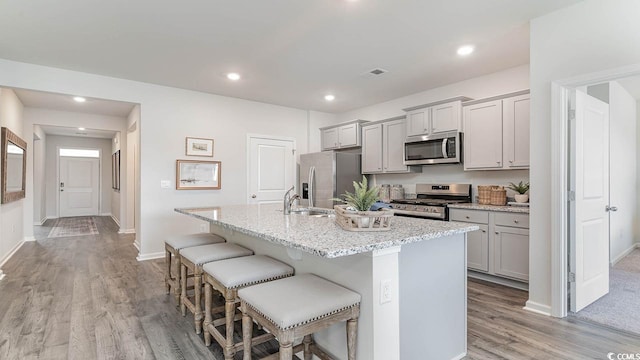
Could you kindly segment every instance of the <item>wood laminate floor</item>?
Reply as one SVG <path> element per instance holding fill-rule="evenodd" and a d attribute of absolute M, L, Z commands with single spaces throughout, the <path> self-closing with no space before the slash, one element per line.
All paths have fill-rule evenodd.
<path fill-rule="evenodd" d="M 26 243 L 3 268 L 6 278 L 0 282 L 0 359 L 212 359 L 222 359 L 221 350 L 215 343 L 209 348 L 205 347 L 200 336 L 196 335 L 189 317 L 183 318 L 176 309 L 172 297 L 165 295 L 163 283 L 163 260 L 139 262 L 135 259 L 137 251 L 132 245 L 133 235 L 117 235 L 117 227 L 109 217 L 95 217 L 99 235 L 46 239 L 51 223 L 35 228 L 38 241 Z M 574 319 L 557 319 L 530 313 L 521 309 L 527 297 L 525 292 L 478 281 L 469 280 L 468 359 L 607 359 L 607 353 L 640 353 L 640 338 Z M 271 343 L 261 350 L 268 352 L 276 345 Z M 432 360 L 428 359 L 402 359 L 407 360 Z"/>

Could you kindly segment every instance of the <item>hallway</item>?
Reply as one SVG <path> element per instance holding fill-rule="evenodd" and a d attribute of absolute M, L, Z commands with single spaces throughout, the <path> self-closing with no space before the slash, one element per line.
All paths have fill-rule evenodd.
<path fill-rule="evenodd" d="M 163 281 L 163 260 L 137 262 L 132 235 L 117 235 L 118 226 L 108 217 L 93 217 L 100 234 L 46 239 L 55 220 L 48 220 L 44 226 L 36 227 L 36 242 L 27 242 L 3 268 L 6 278 L 0 282 L 0 360 L 41 359 L 223 359 L 221 349 L 215 344 L 208 349 L 194 331 L 191 319 L 181 317 L 170 296 L 165 295 Z M 468 359 L 605 359 L 608 352 L 640 353 L 640 338 L 631 336 L 574 319 L 556 319 L 530 313 L 521 309 L 526 297 L 525 292 L 477 281 L 469 281 Z"/>

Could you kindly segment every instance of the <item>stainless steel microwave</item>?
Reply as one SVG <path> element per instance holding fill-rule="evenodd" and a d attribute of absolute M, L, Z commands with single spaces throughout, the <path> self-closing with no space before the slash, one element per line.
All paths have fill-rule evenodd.
<path fill-rule="evenodd" d="M 404 144 L 404 165 L 420 165 L 435 164 L 458 163 L 462 163 L 462 133 L 456 132 L 445 133 L 426 136 L 412 136 L 407 138 Z"/>

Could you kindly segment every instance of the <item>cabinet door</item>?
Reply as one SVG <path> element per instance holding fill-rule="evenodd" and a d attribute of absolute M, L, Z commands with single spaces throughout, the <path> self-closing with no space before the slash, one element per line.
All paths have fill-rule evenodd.
<path fill-rule="evenodd" d="M 377 125 L 366 126 L 362 127 L 362 155 L 361 159 L 362 163 L 362 174 L 375 173 L 380 173 L 383 169 L 382 162 L 383 164 L 383 128 L 382 124 L 375 124 Z"/>
<path fill-rule="evenodd" d="M 530 116 L 530 96 L 528 94 L 509 98 L 503 100 L 504 158 L 505 166 L 509 168 L 529 168 L 529 148 L 530 142 L 529 138 Z"/>
<path fill-rule="evenodd" d="M 431 129 L 430 133 L 438 133 L 456 131 L 460 131 L 461 121 L 461 102 L 457 101 L 456 102 L 448 103 L 435 106 L 431 108 Z"/>
<path fill-rule="evenodd" d="M 422 109 L 414 110 L 407 113 L 407 119 L 406 132 L 407 136 L 424 135 L 429 134 L 429 126 L 430 108 L 424 108 Z"/>
<path fill-rule="evenodd" d="M 502 169 L 502 157 L 503 153 L 502 144 L 503 140 L 502 131 L 502 101 L 499 100 L 466 106 L 463 111 L 464 129 L 464 170 Z"/>
<path fill-rule="evenodd" d="M 467 233 L 467 264 L 468 268 L 476 271 L 489 272 L 489 240 L 488 225 L 479 225 L 480 230 Z"/>
<path fill-rule="evenodd" d="M 405 120 L 395 120 L 383 123 L 383 166 L 385 172 L 407 172 L 409 168 L 403 164 L 404 158 L 404 143 L 406 136 L 406 125 Z"/>
<path fill-rule="evenodd" d="M 348 125 L 342 126 L 338 128 L 339 133 L 338 134 L 338 145 L 340 148 L 347 147 L 352 147 L 360 145 L 358 133 L 357 133 L 359 129 L 358 124 L 352 124 Z"/>
<path fill-rule="evenodd" d="M 338 147 L 338 129 L 336 128 L 333 128 L 329 129 L 323 130 L 321 134 L 322 138 L 322 150 L 334 149 Z"/>
<path fill-rule="evenodd" d="M 512 278 L 524 281 L 528 281 L 529 277 L 529 230 L 525 229 L 499 226 L 494 227 L 495 233 L 493 234 L 494 246 L 494 257 L 493 261 L 495 274 Z"/>

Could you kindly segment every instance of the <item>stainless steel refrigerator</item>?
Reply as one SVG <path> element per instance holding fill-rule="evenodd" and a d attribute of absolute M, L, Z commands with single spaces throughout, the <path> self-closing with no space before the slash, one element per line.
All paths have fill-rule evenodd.
<path fill-rule="evenodd" d="M 332 209 L 335 203 L 332 199 L 338 197 L 346 191 L 354 192 L 353 181 L 360 181 L 362 177 L 361 172 L 361 155 L 354 153 L 333 152 L 329 151 L 317 153 L 303 154 L 300 157 L 300 179 L 298 189 L 301 189 L 301 195 L 300 205 L 327 208 Z"/>

